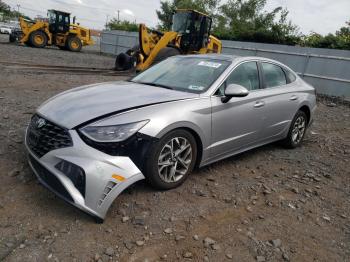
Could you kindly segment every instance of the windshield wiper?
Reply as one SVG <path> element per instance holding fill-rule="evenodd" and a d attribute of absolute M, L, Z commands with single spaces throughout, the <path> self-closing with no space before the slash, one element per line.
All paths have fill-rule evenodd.
<path fill-rule="evenodd" d="M 152 86 L 164 88 L 168 89 L 173 90 L 173 88 L 169 86 L 164 85 L 151 82 L 136 82 L 138 83 Z"/>

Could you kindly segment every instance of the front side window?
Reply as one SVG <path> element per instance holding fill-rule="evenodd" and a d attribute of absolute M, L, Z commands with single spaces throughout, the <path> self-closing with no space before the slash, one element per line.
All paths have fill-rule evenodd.
<path fill-rule="evenodd" d="M 134 77 L 131 81 L 134 82 L 156 86 L 182 91 L 196 93 L 202 93 L 206 91 L 220 75 L 221 75 L 231 62 L 214 59 L 197 57 L 199 58 L 191 57 L 176 56 L 167 59 Z"/>
<path fill-rule="evenodd" d="M 247 62 L 245 63 L 240 65 L 228 76 L 226 80 L 220 87 L 216 93 L 216 95 L 220 96 L 224 95 L 224 90 L 228 85 L 233 84 L 237 84 L 242 86 L 248 89 L 249 90 L 255 90 L 259 89 L 259 76 L 257 64 L 256 62 Z"/>
<path fill-rule="evenodd" d="M 265 87 L 268 88 L 280 86 L 285 85 L 287 84 L 286 77 L 284 72 L 281 67 L 278 66 L 270 63 L 262 63 L 263 75 L 264 75 Z"/>

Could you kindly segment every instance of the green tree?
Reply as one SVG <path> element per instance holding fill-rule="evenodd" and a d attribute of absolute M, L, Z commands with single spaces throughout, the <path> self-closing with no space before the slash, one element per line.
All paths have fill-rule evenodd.
<path fill-rule="evenodd" d="M 306 36 L 304 36 L 301 42 L 301 45 L 304 46 L 319 48 L 341 49 L 350 50 L 350 21 L 346 22 L 346 26 L 342 27 L 338 30 L 337 30 L 335 34 L 328 34 L 325 36 L 323 36 L 317 33 L 313 32 L 310 34 Z"/>
<path fill-rule="evenodd" d="M 161 1 L 161 5 L 160 10 L 156 10 L 157 15 L 160 22 L 158 28 L 162 30 L 170 30 L 172 22 L 172 17 L 174 12 L 178 9 L 193 9 L 207 14 L 214 15 L 215 11 L 221 0 L 170 0 L 172 1 L 167 0 L 165 1 Z"/>
<path fill-rule="evenodd" d="M 137 32 L 139 27 L 139 25 L 133 22 L 127 21 L 128 20 L 119 21 L 115 18 L 114 18 L 107 24 L 107 28 L 112 29 L 110 30 L 115 30 L 130 31 Z"/>
<path fill-rule="evenodd" d="M 288 11 L 279 6 L 270 12 L 265 11 L 266 0 L 229 0 L 219 8 L 218 22 L 216 24 L 214 31 L 219 37 L 223 39 L 260 42 L 287 44 L 294 44 L 299 41 L 298 27 L 292 24 L 292 22 L 288 20 Z"/>

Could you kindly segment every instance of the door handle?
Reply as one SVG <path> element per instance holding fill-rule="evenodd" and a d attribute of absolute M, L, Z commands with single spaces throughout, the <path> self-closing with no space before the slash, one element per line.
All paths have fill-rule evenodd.
<path fill-rule="evenodd" d="M 259 108 L 265 105 L 265 102 L 261 101 L 257 101 L 254 105 L 255 108 Z"/>
<path fill-rule="evenodd" d="M 297 100 L 298 98 L 298 96 L 294 95 L 292 95 L 289 100 L 294 101 L 292 100 Z"/>

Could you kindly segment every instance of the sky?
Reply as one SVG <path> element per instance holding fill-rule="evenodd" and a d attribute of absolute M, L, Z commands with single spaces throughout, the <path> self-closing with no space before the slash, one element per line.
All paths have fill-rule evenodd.
<path fill-rule="evenodd" d="M 158 22 L 155 10 L 160 8 L 160 0 L 34 0 L 4 0 L 4 2 L 17 9 L 18 3 L 21 12 L 31 17 L 38 15 L 45 16 L 48 9 L 56 9 L 69 12 L 76 16 L 81 25 L 96 29 L 103 29 L 107 19 L 109 20 L 114 17 L 117 17 L 118 11 L 121 20 L 135 21 L 138 23 L 144 23 L 151 27 L 156 26 Z M 307 34 L 313 31 L 322 34 L 334 33 L 336 30 L 345 25 L 345 21 L 350 21 L 350 0 L 267 0 L 266 9 L 270 11 L 279 6 L 286 7 L 289 11 L 289 18 L 295 24 L 299 26 L 301 33 Z"/>

